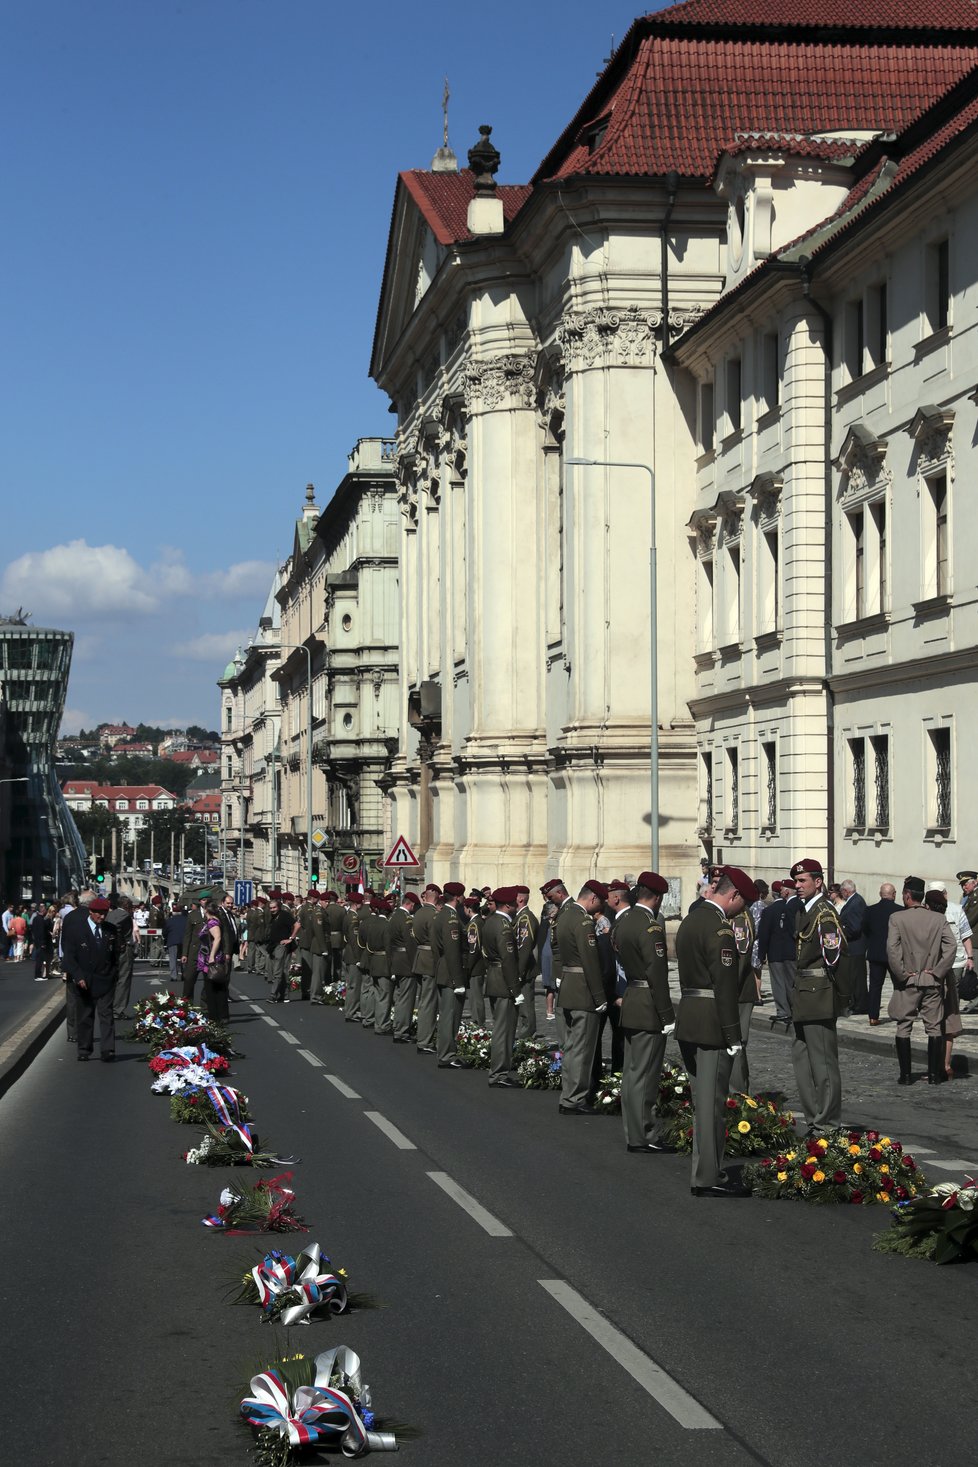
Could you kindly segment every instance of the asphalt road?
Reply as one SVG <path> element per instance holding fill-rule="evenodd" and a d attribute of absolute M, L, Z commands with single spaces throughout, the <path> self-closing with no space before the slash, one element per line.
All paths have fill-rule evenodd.
<path fill-rule="evenodd" d="M 167 1100 L 150 1095 L 142 1048 L 124 1043 L 115 1066 L 78 1066 L 60 1031 L 0 1102 L 4 1186 L 0 1214 L 7 1257 L 2 1289 L 8 1348 L 0 1425 L 5 1459 L 40 1464 L 205 1464 L 247 1461 L 248 1433 L 234 1421 L 236 1404 L 256 1366 L 279 1353 L 349 1344 L 361 1355 L 378 1411 L 415 1424 L 424 1435 L 402 1445 L 403 1461 L 433 1467 L 655 1462 L 657 1467 L 916 1465 L 973 1456 L 973 1337 L 978 1268 L 942 1268 L 874 1254 L 870 1239 L 887 1221 L 885 1210 L 691 1199 L 688 1158 L 628 1156 L 617 1118 L 560 1119 L 553 1093 L 488 1090 L 485 1072 L 438 1071 L 432 1058 L 345 1024 L 338 1010 L 234 1005 L 242 1058 L 233 1082 L 248 1093 L 263 1140 L 302 1157 L 293 1182 L 310 1234 L 382 1308 L 286 1333 L 223 1301 L 229 1283 L 264 1251 L 256 1239 L 220 1236 L 202 1228 L 228 1173 L 184 1165 L 180 1155 L 197 1133 L 169 1122 Z M 969 1133 L 954 1107 L 973 1108 L 970 1082 L 898 1094 L 886 1060 L 846 1056 L 845 1065 L 876 1066 L 876 1077 L 853 1078 L 849 1118 L 883 1121 L 894 1135 L 963 1146 Z M 777 1083 L 788 1052 L 778 1039 L 751 1039 L 755 1087 Z M 873 1083 L 894 1117 L 870 1114 Z M 455 1187 L 486 1211 L 480 1220 L 458 1203 Z M 260 979 L 238 978 L 258 1001 L 268 992 Z"/>

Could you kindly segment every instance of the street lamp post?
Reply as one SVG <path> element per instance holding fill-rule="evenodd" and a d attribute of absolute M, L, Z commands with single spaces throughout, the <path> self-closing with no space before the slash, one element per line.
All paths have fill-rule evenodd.
<path fill-rule="evenodd" d="M 655 512 L 655 475 L 651 465 L 635 461 L 617 461 L 599 460 L 587 457 L 564 457 L 564 467 L 596 467 L 637 469 L 648 473 L 650 480 L 650 534 L 649 555 L 650 577 L 650 782 L 651 865 L 654 872 L 659 871 L 659 786 L 658 771 L 659 749 L 657 677 L 657 586 Z"/>
<path fill-rule="evenodd" d="M 308 703 L 306 764 L 307 808 L 307 880 L 311 879 L 313 850 L 313 764 L 312 751 L 313 741 L 312 652 L 306 644 L 288 644 L 279 642 L 278 646 L 284 650 L 299 650 L 305 653 L 307 661 L 307 685 Z"/>

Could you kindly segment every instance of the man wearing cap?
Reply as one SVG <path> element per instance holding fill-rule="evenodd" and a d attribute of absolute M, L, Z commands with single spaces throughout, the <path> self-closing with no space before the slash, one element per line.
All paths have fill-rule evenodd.
<path fill-rule="evenodd" d="M 328 941 L 325 951 L 327 974 L 326 980 L 335 983 L 340 982 L 342 975 L 344 939 L 344 904 L 341 894 L 334 890 L 329 890 L 324 895 L 324 908 L 328 929 Z"/>
<path fill-rule="evenodd" d="M 374 1012 L 373 1025 L 375 1034 L 389 1036 L 393 1031 L 392 1015 L 393 993 L 391 935 L 392 904 L 384 898 L 376 898 L 371 903 L 372 920 L 367 940 L 370 957 L 370 972 L 374 994 Z"/>
<path fill-rule="evenodd" d="M 552 910 L 549 919 L 550 932 L 551 978 L 555 993 L 555 1007 L 558 1042 L 562 1050 L 566 1039 L 563 1016 L 559 1003 L 559 994 L 562 971 L 562 966 L 557 934 L 557 920 L 561 910 L 567 906 L 571 899 L 566 887 L 559 878 L 553 878 L 541 887 L 541 893 L 546 901 L 552 904 Z"/>
<path fill-rule="evenodd" d="M 742 1047 L 734 1057 L 730 1078 L 730 1089 L 739 1093 L 749 1093 L 750 1078 L 747 1050 L 753 1009 L 760 999 L 760 985 L 753 968 L 752 957 L 756 931 L 754 920 L 750 908 L 746 906 L 740 911 L 730 916 L 730 924 L 734 933 L 738 956 L 738 971 L 739 981 L 738 1004 Z"/>
<path fill-rule="evenodd" d="M 978 873 L 972 870 L 964 870 L 956 873 L 956 879 L 959 883 L 961 888 L 963 910 L 973 932 L 978 931 Z"/>
<path fill-rule="evenodd" d="M 558 998 L 565 1031 L 561 1075 L 561 1095 L 558 1110 L 563 1115 L 591 1115 L 597 1113 L 589 1101 L 593 1065 L 600 1031 L 600 1016 L 608 1009 L 594 923 L 607 898 L 608 886 L 594 879 L 584 884 L 576 900 L 565 902 L 557 914 L 556 933 L 561 962 L 561 977 Z"/>
<path fill-rule="evenodd" d="M 486 964 L 486 993 L 491 1002 L 493 1019 L 490 1055 L 490 1071 L 489 1084 L 494 1088 L 521 1088 L 512 1075 L 517 1008 L 525 1003 L 521 986 L 514 925 L 516 910 L 517 892 L 515 887 L 502 887 L 491 893 L 494 910 L 484 923 L 482 941 Z"/>
<path fill-rule="evenodd" d="M 312 979 L 312 933 L 314 920 L 319 914 L 319 891 L 314 888 L 307 892 L 298 909 L 299 932 L 296 941 L 296 946 L 300 963 L 300 994 L 303 1001 L 310 998 Z"/>
<path fill-rule="evenodd" d="M 923 1018 L 928 1045 L 928 1084 L 940 1084 L 945 1080 L 944 1045 L 945 981 L 953 966 L 956 949 L 955 937 L 944 913 L 931 910 L 924 905 L 925 885 L 921 878 L 909 875 L 904 882 L 903 894 L 904 910 L 895 912 L 888 923 L 887 960 L 894 991 L 888 1007 L 888 1015 L 897 1021 L 896 1047 L 899 1067 L 899 1085 L 911 1084 L 911 1035 L 915 1017 Z"/>
<path fill-rule="evenodd" d="M 486 1010 L 484 984 L 486 965 L 482 945 L 482 937 L 485 920 L 482 909 L 484 899 L 481 891 L 473 890 L 462 900 L 466 922 L 466 947 L 463 964 L 469 995 L 469 1012 L 471 1021 L 483 1029 L 486 1023 Z"/>
<path fill-rule="evenodd" d="M 306 918 L 309 941 L 310 982 L 309 997 L 311 1002 L 322 1005 L 324 985 L 329 979 L 329 932 L 325 904 L 327 895 L 312 888 L 309 900 L 309 912 Z"/>
<path fill-rule="evenodd" d="M 359 938 L 358 934 L 363 898 L 360 892 L 349 892 L 344 913 L 343 933 L 344 945 L 342 950 L 344 979 L 346 984 L 346 991 L 344 1003 L 344 1022 L 360 1022 L 361 1017 L 360 1006 L 362 982 L 362 973 L 359 966 Z"/>
<path fill-rule="evenodd" d="M 748 1189 L 724 1180 L 721 1173 L 725 1139 L 725 1107 L 733 1061 L 741 1047 L 739 1004 L 739 957 L 731 919 L 757 899 L 757 887 L 740 868 L 720 867 L 702 902 L 687 914 L 678 931 L 675 945 L 682 993 L 676 1028 L 683 1056 L 690 1077 L 694 1108 L 694 1123 L 691 1192 L 695 1197 L 726 1198 L 749 1196 Z"/>
<path fill-rule="evenodd" d="M 265 943 L 274 987 L 271 1002 L 288 1003 L 289 980 L 293 947 L 299 931 L 299 922 L 286 903 L 286 893 L 270 900 L 270 914 Z"/>
<path fill-rule="evenodd" d="M 674 1150 L 659 1140 L 655 1109 L 666 1046 L 666 1036 L 676 1029 L 675 1015 L 670 994 L 665 929 L 658 916 L 664 894 L 668 891 L 668 882 L 657 873 L 643 872 L 637 877 L 634 906 L 622 902 L 618 909 L 613 930 L 614 947 L 627 984 L 621 1002 L 621 1029 L 625 1045 L 621 1087 L 621 1104 L 627 1152 L 638 1154 L 656 1154 Z"/>
<path fill-rule="evenodd" d="M 765 907 L 758 924 L 758 952 L 760 963 L 767 963 L 775 1013 L 771 1020 L 772 1030 L 777 1023 L 782 1023 L 787 1034 L 791 1021 L 791 1007 L 794 985 L 796 948 L 793 917 L 788 908 L 788 900 L 794 893 L 794 882 L 789 880 L 775 880 L 772 884 L 773 901 Z"/>
<path fill-rule="evenodd" d="M 835 907 L 825 894 L 823 868 L 815 858 L 805 858 L 790 868 L 801 907 L 796 924 L 796 977 L 793 1010 L 795 1036 L 792 1043 L 792 1061 L 801 1103 L 810 1131 L 832 1130 L 841 1124 L 842 1086 L 838 1059 L 837 1018 L 849 1008 L 850 998 L 845 937 Z"/>
<path fill-rule="evenodd" d="M 421 902 L 414 892 L 405 892 L 391 918 L 389 926 L 391 961 L 391 973 L 394 991 L 393 1022 L 393 1043 L 406 1044 L 410 1042 L 410 1032 L 417 989 L 417 980 L 413 973 L 416 947 L 413 931 L 413 916 Z"/>
<path fill-rule="evenodd" d="M 424 889 L 420 908 L 415 912 L 412 922 L 412 930 L 416 949 L 413 967 L 413 973 L 419 984 L 416 1044 L 419 1053 L 432 1054 L 437 1053 L 436 1028 L 438 997 L 436 984 L 432 932 L 437 913 L 436 901 L 442 896 L 441 887 L 429 882 Z"/>
<path fill-rule="evenodd" d="M 198 892 L 190 909 L 181 947 L 181 954 L 183 966 L 183 982 L 182 997 L 192 1003 L 198 973 L 197 962 L 200 933 L 206 919 L 205 907 L 211 896 L 210 888 L 205 888 Z"/>
<path fill-rule="evenodd" d="M 439 1068 L 469 1069 L 471 1065 L 469 1061 L 461 1059 L 457 1053 L 457 1035 L 462 1015 L 466 985 L 463 964 L 465 937 L 462 908 L 465 886 L 458 882 L 446 882 L 444 888 L 444 906 L 435 919 L 432 935 L 438 1007 L 437 1026 L 437 1051 Z"/>
<path fill-rule="evenodd" d="M 528 905 L 530 892 L 528 886 L 518 885 L 514 888 L 516 895 L 516 910 L 513 927 L 516 946 L 523 1002 L 518 1009 L 516 1037 L 520 1039 L 533 1039 L 537 1029 L 534 990 L 536 979 L 540 972 L 537 956 L 538 920 Z"/>
<path fill-rule="evenodd" d="M 93 1053 L 95 1016 L 97 1011 L 99 1022 L 100 1059 L 106 1062 L 113 1061 L 115 1053 L 115 1037 L 113 999 L 118 971 L 119 931 L 104 921 L 111 905 L 105 898 L 97 897 L 90 902 L 82 920 L 73 920 L 65 925 L 62 934 L 62 967 L 74 990 L 78 1061 L 88 1061 Z"/>
<path fill-rule="evenodd" d="M 255 900 L 249 913 L 248 926 L 249 957 L 253 963 L 255 972 L 267 980 L 269 972 L 265 943 L 268 921 L 268 908 L 266 898 L 259 896 Z"/>
<path fill-rule="evenodd" d="M 373 928 L 376 917 L 375 903 L 378 899 L 376 895 L 365 890 L 357 932 L 358 956 L 358 964 L 361 975 L 360 998 L 360 1020 L 362 1028 L 373 1029 L 375 1020 L 376 994 L 372 972 L 372 962 L 371 949 L 373 945 Z"/>

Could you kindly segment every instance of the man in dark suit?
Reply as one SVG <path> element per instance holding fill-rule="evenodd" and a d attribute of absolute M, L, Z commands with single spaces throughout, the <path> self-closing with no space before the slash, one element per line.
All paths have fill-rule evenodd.
<path fill-rule="evenodd" d="M 838 908 L 839 919 L 847 942 L 852 996 L 852 1014 L 865 1014 L 868 1010 L 867 966 L 867 946 L 864 928 L 867 906 L 852 880 L 844 880 L 840 886 L 841 903 Z"/>
<path fill-rule="evenodd" d="M 105 1063 L 114 1059 L 115 1039 L 113 1000 L 118 971 L 118 934 L 114 927 L 105 924 L 105 916 L 111 906 L 106 899 L 98 897 L 91 902 L 87 910 L 80 908 L 66 918 L 62 930 L 62 960 L 65 973 L 75 992 L 78 1061 L 87 1061 L 93 1053 L 95 1015 L 97 1010 L 99 1019 L 100 1057 Z"/>
<path fill-rule="evenodd" d="M 767 963 L 775 1013 L 770 1022 L 772 1029 L 776 1023 L 782 1023 L 787 1033 L 791 1023 L 791 1007 L 794 988 L 796 962 L 795 913 L 787 906 L 794 893 L 793 882 L 774 881 L 771 887 L 775 898 L 762 912 L 758 926 L 758 954 L 761 964 Z"/>
<path fill-rule="evenodd" d="M 884 982 L 888 974 L 887 945 L 889 922 L 893 913 L 903 910 L 895 899 L 895 886 L 885 882 L 879 889 L 879 901 L 867 907 L 863 927 L 868 963 L 868 1007 L 869 1023 L 875 1027 L 880 1023 L 881 996 Z"/>

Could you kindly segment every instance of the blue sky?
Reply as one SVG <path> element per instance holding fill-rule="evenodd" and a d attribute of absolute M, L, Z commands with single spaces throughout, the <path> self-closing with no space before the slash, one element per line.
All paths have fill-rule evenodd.
<path fill-rule="evenodd" d="M 395 179 L 401 168 L 426 167 L 441 139 L 442 78 L 451 79 L 450 136 L 461 162 L 486 121 L 502 154 L 500 182 L 525 181 L 591 86 L 615 34 L 619 40 L 640 7 L 600 7 L 577 0 L 551 7 L 500 0 L 484 6 L 273 0 L 6 0 L 0 61 L 0 113 L 4 150 L 0 383 L 0 613 L 23 603 L 37 622 L 77 632 L 66 728 L 101 720 L 215 723 L 218 676 L 239 634 L 251 634 L 310 479 L 322 504 L 344 473 L 346 454 L 358 437 L 390 432 L 387 402 L 366 376 Z"/>

